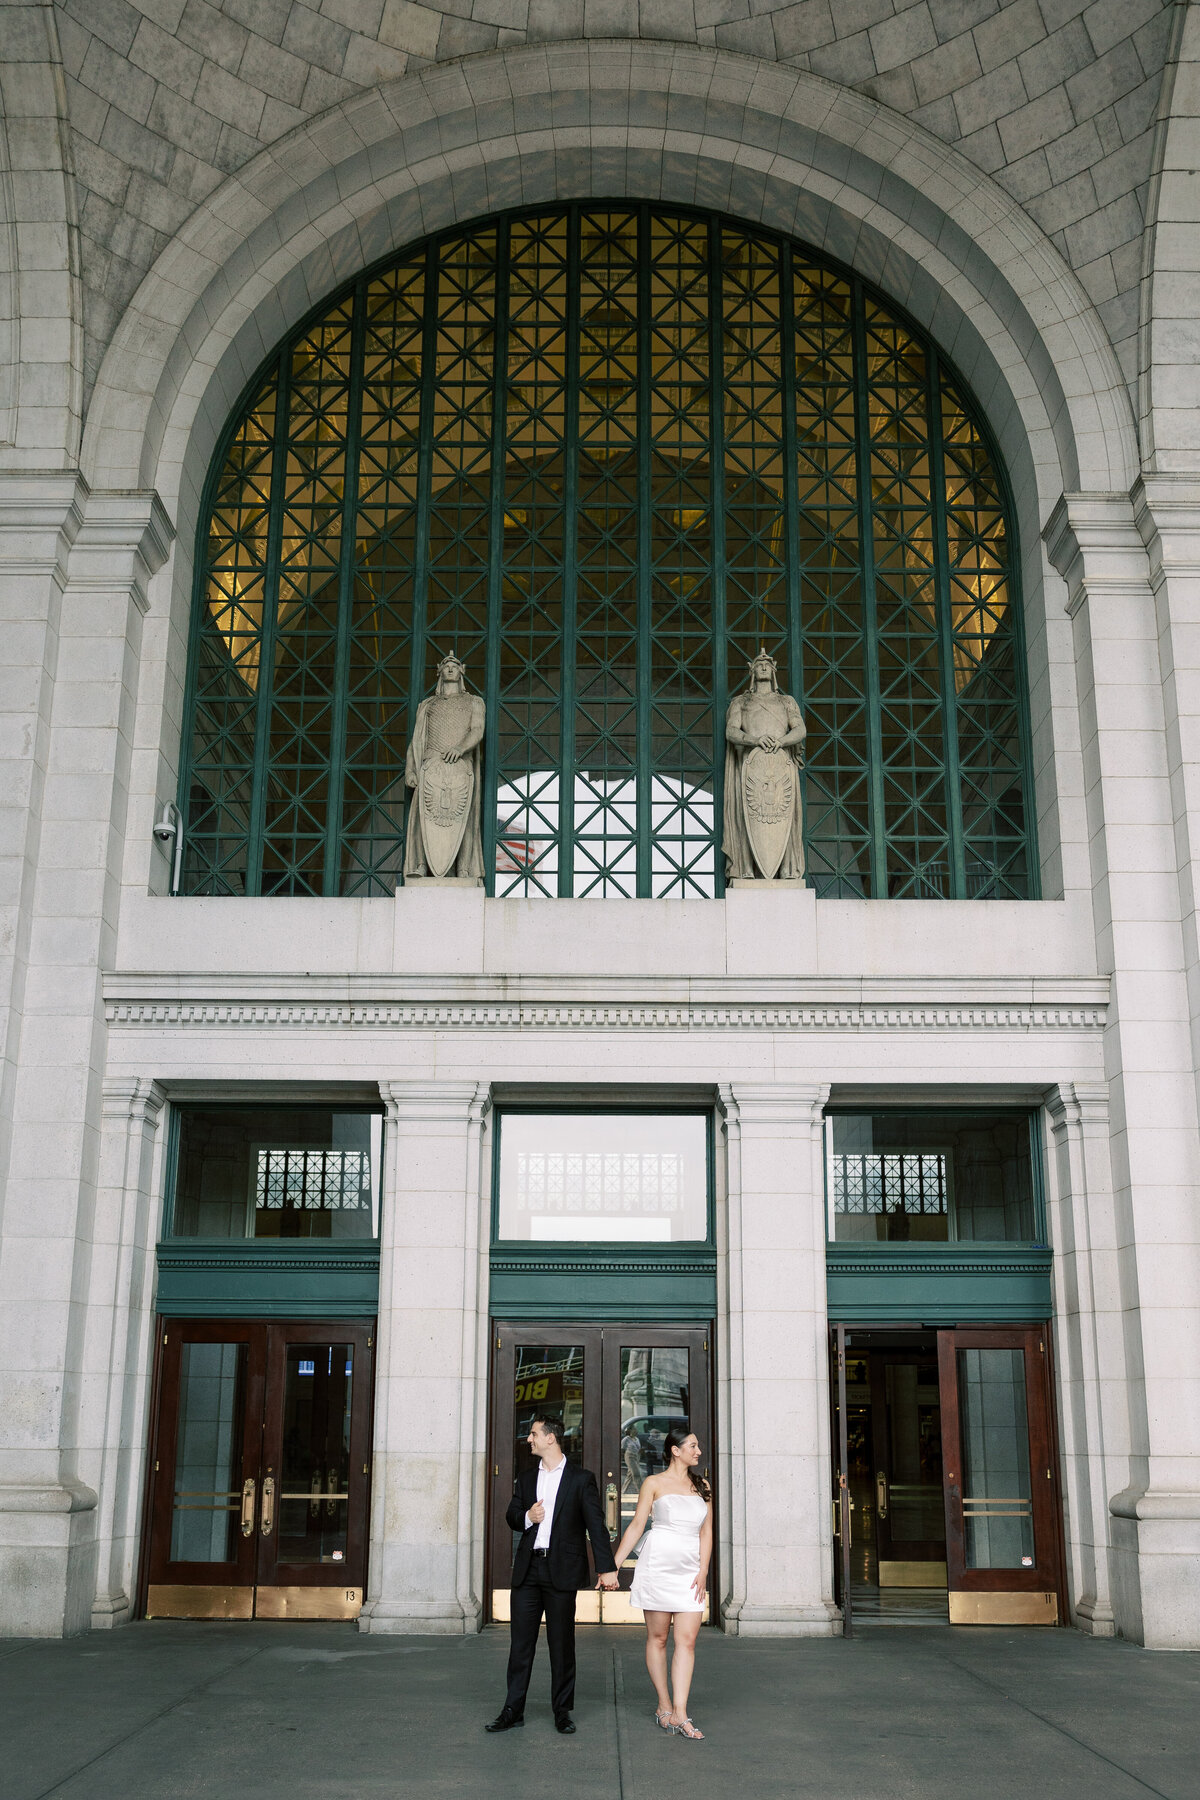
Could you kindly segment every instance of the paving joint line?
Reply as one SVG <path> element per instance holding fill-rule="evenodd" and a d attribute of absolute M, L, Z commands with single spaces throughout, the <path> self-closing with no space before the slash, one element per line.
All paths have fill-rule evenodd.
<path fill-rule="evenodd" d="M 618 1779 L 618 1800 L 633 1800 L 632 1762 L 630 1755 L 624 1716 L 624 1698 L 623 1669 L 618 1648 L 615 1644 L 611 1650 L 613 1675 L 613 1698 L 616 1728 Z"/>
<path fill-rule="evenodd" d="M 1084 1740 L 1073 1732 L 1006 1691 L 998 1684 L 947 1653 L 941 1652 L 943 1659 L 977 1681 L 981 1685 L 1002 1697 L 1085 1751 L 1134 1782 L 1158 1800 L 1175 1800 L 1174 1796 L 1168 1795 Z"/>
<path fill-rule="evenodd" d="M 218 1682 L 245 1666 L 257 1657 L 263 1655 L 268 1647 L 264 1645 L 257 1648 L 248 1655 L 211 1676 L 207 1681 L 197 1684 L 82 1763 L 52 1785 L 29 1797 L 29 1800 L 51 1800 L 52 1796 L 61 1793 L 83 1773 L 157 1723 L 196 1696 L 204 1693 Z"/>

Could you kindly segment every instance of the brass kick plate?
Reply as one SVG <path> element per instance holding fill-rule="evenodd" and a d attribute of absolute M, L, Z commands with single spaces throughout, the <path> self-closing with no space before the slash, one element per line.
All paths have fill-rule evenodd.
<path fill-rule="evenodd" d="M 878 1566 L 879 1587 L 922 1588 L 945 1588 L 947 1584 L 947 1566 L 945 1561 L 898 1561 L 880 1560 Z"/>
<path fill-rule="evenodd" d="M 599 1593 L 593 1590 L 582 1590 L 577 1594 L 576 1609 L 577 1624 L 599 1623 L 607 1625 L 644 1624 L 644 1613 L 633 1605 L 626 1590 Z M 492 1592 L 492 1622 L 503 1623 L 510 1621 L 510 1589 L 499 1589 Z M 702 1622 L 707 1623 L 709 1619 L 709 1604 L 706 1598 Z"/>
<path fill-rule="evenodd" d="M 363 1602 L 362 1587 L 347 1588 L 304 1586 L 290 1586 L 261 1586 L 256 1590 L 255 1617 L 259 1619 L 334 1620 L 351 1620 L 358 1618 Z"/>
<path fill-rule="evenodd" d="M 949 1620 L 952 1625 L 1056 1625 L 1058 1621 L 1058 1602 L 1056 1593 L 1038 1592 L 1016 1593 L 950 1592 L 949 1597 Z"/>
<path fill-rule="evenodd" d="M 152 1585 L 148 1588 L 146 1618 L 218 1619 L 249 1620 L 254 1616 L 254 1589 L 248 1586 L 196 1585 Z"/>
<path fill-rule="evenodd" d="M 582 1590 L 577 1594 L 576 1607 L 576 1623 L 600 1623 L 600 1596 L 596 1591 Z M 505 1623 L 510 1622 L 510 1589 L 492 1590 L 492 1622 Z"/>

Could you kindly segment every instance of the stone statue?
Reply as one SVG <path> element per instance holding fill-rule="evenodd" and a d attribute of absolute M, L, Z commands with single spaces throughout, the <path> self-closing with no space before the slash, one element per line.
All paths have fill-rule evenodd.
<path fill-rule="evenodd" d="M 406 758 L 405 782 L 414 792 L 410 806 L 404 863 L 404 878 L 451 879 L 481 884 L 484 872 L 481 838 L 481 745 L 485 728 L 485 702 L 466 690 L 464 665 L 450 654 L 439 663 L 435 695 L 420 701 Z"/>
<path fill-rule="evenodd" d="M 734 697 L 727 711 L 724 804 L 724 847 L 728 881 L 802 881 L 804 873 L 802 794 L 798 771 L 803 764 L 804 721 L 795 698 L 778 690 L 775 660 L 763 649 L 751 663 L 749 688 Z"/>

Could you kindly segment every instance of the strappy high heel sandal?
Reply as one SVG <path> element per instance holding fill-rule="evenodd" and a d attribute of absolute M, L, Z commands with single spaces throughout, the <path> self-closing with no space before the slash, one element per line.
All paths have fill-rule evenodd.
<path fill-rule="evenodd" d="M 671 1723 L 670 1709 L 656 1709 L 654 1714 L 656 1723 L 659 1727 L 671 1734 L 675 1733 L 676 1727 Z"/>
<path fill-rule="evenodd" d="M 685 1717 L 681 1723 L 673 1723 L 671 1728 L 675 1734 L 697 1741 L 703 1740 L 704 1735 L 694 1724 L 690 1719 Z"/>

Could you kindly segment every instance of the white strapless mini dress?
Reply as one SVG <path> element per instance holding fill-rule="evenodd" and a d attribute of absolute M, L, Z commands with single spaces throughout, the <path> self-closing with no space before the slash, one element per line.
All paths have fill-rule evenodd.
<path fill-rule="evenodd" d="M 661 1496 L 653 1503 L 650 1528 L 639 1555 L 630 1593 L 631 1604 L 642 1610 L 676 1613 L 703 1612 L 704 1601 L 698 1599 L 693 1585 L 700 1568 L 700 1533 L 707 1515 L 707 1503 L 698 1495 L 670 1495 Z"/>

